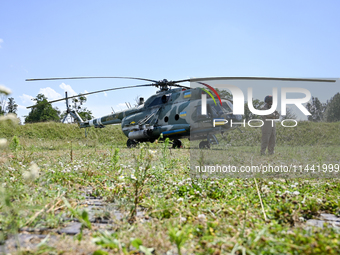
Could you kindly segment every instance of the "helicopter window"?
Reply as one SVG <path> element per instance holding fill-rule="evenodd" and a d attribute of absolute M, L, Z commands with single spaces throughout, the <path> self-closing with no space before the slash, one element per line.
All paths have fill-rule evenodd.
<path fill-rule="evenodd" d="M 222 103 L 223 107 L 227 112 L 231 112 L 233 108 L 233 107 L 232 103 L 228 101 L 229 102 L 224 102 Z"/>
<path fill-rule="evenodd" d="M 175 118 L 176 121 L 179 120 L 179 115 L 177 114 L 176 113 Z"/>
<path fill-rule="evenodd" d="M 168 122 L 169 119 L 167 115 L 164 119 L 165 122 Z"/>
<path fill-rule="evenodd" d="M 219 115 L 223 114 L 223 112 L 222 108 L 218 105 L 212 105 L 211 108 L 211 112 L 214 118 L 218 117 Z"/>
<path fill-rule="evenodd" d="M 196 109 L 196 110 L 193 116 L 196 118 L 197 116 L 199 119 L 204 118 L 202 119 L 211 118 L 213 114 L 212 115 L 212 110 L 210 106 L 211 105 L 207 105 L 207 115 L 202 115 L 201 110 L 201 106 L 197 106 Z"/>
<path fill-rule="evenodd" d="M 163 95 L 162 97 L 158 97 L 153 100 L 149 105 L 149 107 L 158 105 L 166 103 L 170 99 L 170 95 Z"/>
<path fill-rule="evenodd" d="M 169 96 L 165 95 L 163 95 L 162 98 L 161 98 L 163 103 L 165 103 L 169 100 Z"/>
<path fill-rule="evenodd" d="M 197 106 L 199 107 L 196 107 L 196 115 L 198 116 L 202 115 L 201 112 L 201 106 Z"/>

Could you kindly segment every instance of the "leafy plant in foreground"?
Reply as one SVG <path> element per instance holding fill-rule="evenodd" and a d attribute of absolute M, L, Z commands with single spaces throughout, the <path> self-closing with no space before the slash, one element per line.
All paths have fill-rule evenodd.
<path fill-rule="evenodd" d="M 96 244 L 102 246 L 103 248 L 107 248 L 112 249 L 116 252 L 121 251 L 125 254 L 127 253 L 127 251 L 124 243 L 120 242 L 117 238 L 117 234 L 115 233 L 110 233 L 106 231 L 102 232 L 99 232 L 95 234 L 93 239 L 91 240 Z M 96 253 L 99 254 L 101 253 Z"/>
<path fill-rule="evenodd" d="M 113 167 L 114 171 L 115 170 L 119 160 L 119 148 L 115 148 L 114 153 L 111 159 L 111 163 Z"/>
<path fill-rule="evenodd" d="M 148 176 L 148 171 L 150 170 L 151 166 L 151 161 L 153 157 L 153 153 L 151 150 L 147 150 L 142 144 L 140 151 L 140 154 L 135 156 L 136 164 L 135 171 L 131 174 L 130 179 L 132 181 L 134 189 L 134 206 L 132 210 L 131 211 L 130 217 L 130 221 L 134 221 L 135 217 L 137 214 L 137 209 L 138 205 L 142 199 L 143 193 L 143 189 Z"/>
<path fill-rule="evenodd" d="M 13 151 L 17 151 L 20 147 L 20 142 L 18 137 L 17 136 L 13 136 L 12 140 L 9 146 L 9 148 Z"/>
<path fill-rule="evenodd" d="M 177 227 L 170 227 L 168 232 L 170 239 L 170 241 L 176 245 L 178 252 L 179 255 L 182 255 L 181 250 L 181 248 L 189 238 L 190 230 L 188 226 L 185 226 L 180 229 Z"/>
<path fill-rule="evenodd" d="M 155 248 L 148 248 L 142 245 L 143 244 L 141 239 L 137 238 L 136 238 L 131 241 L 131 245 L 141 252 L 145 254 L 146 255 L 151 255 L 153 253 L 154 249 Z"/>

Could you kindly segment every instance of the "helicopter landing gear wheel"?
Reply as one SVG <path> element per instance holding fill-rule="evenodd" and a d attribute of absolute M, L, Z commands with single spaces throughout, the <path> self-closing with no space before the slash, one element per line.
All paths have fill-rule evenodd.
<path fill-rule="evenodd" d="M 136 141 L 129 139 L 127 141 L 127 147 L 130 148 L 136 147 L 137 143 Z"/>
<path fill-rule="evenodd" d="M 210 149 L 210 143 L 207 141 L 201 141 L 199 144 L 199 148 L 202 149 Z"/>
<path fill-rule="evenodd" d="M 177 148 L 181 148 L 182 147 L 182 143 L 181 140 L 177 139 L 173 141 L 172 148 L 175 148 L 173 149 Z"/>

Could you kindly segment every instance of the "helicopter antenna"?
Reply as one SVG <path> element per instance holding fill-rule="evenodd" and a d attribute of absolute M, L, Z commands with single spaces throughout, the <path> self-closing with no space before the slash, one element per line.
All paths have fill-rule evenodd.
<path fill-rule="evenodd" d="M 113 108 L 112 106 L 111 108 L 113 112 L 114 114 L 115 112 Z"/>

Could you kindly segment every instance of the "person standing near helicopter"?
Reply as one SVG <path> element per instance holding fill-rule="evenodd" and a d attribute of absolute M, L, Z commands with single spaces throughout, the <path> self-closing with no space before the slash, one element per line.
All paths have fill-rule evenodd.
<path fill-rule="evenodd" d="M 276 111 L 271 114 L 262 116 L 262 119 L 264 123 L 262 127 L 262 132 L 261 151 L 261 155 L 265 155 L 266 150 L 268 147 L 268 154 L 274 154 L 274 150 L 276 141 L 276 129 L 275 125 L 276 125 L 275 121 L 270 121 L 268 120 L 274 119 L 278 119 L 280 114 Z M 272 106 L 272 96 L 266 96 L 264 100 L 265 104 L 262 108 L 262 110 L 267 110 L 271 108 Z"/>

